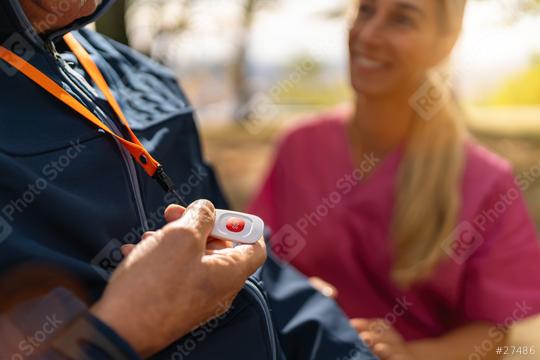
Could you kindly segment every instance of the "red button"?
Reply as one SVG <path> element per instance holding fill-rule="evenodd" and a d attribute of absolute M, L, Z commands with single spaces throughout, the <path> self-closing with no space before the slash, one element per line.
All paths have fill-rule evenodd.
<path fill-rule="evenodd" d="M 239 218 L 233 217 L 232 217 L 227 220 L 226 227 L 229 231 L 236 233 L 240 232 L 244 229 L 245 225 L 245 221 Z"/>

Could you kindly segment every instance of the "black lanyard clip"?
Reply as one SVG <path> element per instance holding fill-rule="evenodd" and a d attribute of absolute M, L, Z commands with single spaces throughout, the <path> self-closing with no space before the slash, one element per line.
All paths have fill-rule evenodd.
<path fill-rule="evenodd" d="M 153 177 L 163 189 L 166 193 L 172 193 L 177 199 L 180 205 L 187 207 L 188 205 L 181 195 L 177 192 L 176 186 L 174 182 L 167 174 L 161 164 L 157 169 Z"/>

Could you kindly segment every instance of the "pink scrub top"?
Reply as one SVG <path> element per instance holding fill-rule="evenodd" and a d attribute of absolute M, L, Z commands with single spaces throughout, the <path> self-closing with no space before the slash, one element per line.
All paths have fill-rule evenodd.
<path fill-rule="evenodd" d="M 450 256 L 441 263 L 430 278 L 404 291 L 399 289 L 389 276 L 391 265 L 391 243 L 389 235 L 394 203 L 397 171 L 402 157 L 402 148 L 398 148 L 384 159 L 366 158 L 361 167 L 355 170 L 349 148 L 345 127 L 346 115 L 342 112 L 323 115 L 290 131 L 282 140 L 269 174 L 250 207 L 251 212 L 262 217 L 272 230 L 271 245 L 273 252 L 308 276 L 317 276 L 334 285 L 339 290 L 338 302 L 350 318 L 385 318 L 408 340 L 438 336 L 467 322 L 484 321 L 505 326 L 540 312 L 540 248 L 536 230 L 521 193 L 534 180 L 523 176 L 514 177 L 509 163 L 475 143 L 466 143 L 466 164 L 462 186 L 461 219 L 455 233 L 457 240 L 448 247 Z M 375 169 L 367 178 L 363 175 L 371 165 Z"/>

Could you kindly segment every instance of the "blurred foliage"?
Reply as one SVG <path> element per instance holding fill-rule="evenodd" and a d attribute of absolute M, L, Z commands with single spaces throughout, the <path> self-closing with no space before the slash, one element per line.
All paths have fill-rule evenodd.
<path fill-rule="evenodd" d="M 526 70 L 512 77 L 486 101 L 485 105 L 494 106 L 527 105 L 540 105 L 540 53 L 533 58 L 531 66 Z"/>

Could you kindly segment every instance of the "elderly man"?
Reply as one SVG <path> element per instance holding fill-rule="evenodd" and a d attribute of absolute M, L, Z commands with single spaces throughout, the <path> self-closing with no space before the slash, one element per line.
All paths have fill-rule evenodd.
<path fill-rule="evenodd" d="M 234 247 L 209 236 L 215 220 L 214 206 L 227 207 L 210 167 L 203 162 L 191 107 L 170 72 L 127 47 L 81 27 L 97 19 L 112 1 L 94 0 L 6 0 L 0 3 L 0 170 L 0 358 L 130 358 L 149 357 L 179 359 L 285 359 L 368 359 L 372 358 L 335 303 L 314 291 L 305 279 L 291 269 L 270 260 L 261 268 L 266 256 L 264 242 Z M 193 202 L 186 208 L 172 204 L 179 198 Z"/>

